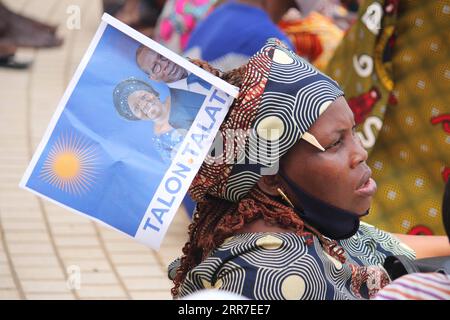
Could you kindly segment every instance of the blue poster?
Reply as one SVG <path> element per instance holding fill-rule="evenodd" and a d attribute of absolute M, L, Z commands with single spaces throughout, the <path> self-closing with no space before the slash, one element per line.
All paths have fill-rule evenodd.
<path fill-rule="evenodd" d="M 153 248 L 158 249 L 170 223 L 202 162 L 233 99 L 237 94 L 237 88 L 208 73 L 110 16 L 105 14 L 98 30 L 65 93 L 37 150 L 21 182 L 22 187 L 69 209 L 107 225 Z"/>

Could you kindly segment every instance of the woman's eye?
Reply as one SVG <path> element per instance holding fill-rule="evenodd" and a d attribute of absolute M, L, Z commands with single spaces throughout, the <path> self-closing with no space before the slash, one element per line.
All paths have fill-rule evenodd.
<path fill-rule="evenodd" d="M 342 139 L 339 139 L 339 140 L 335 142 L 332 146 L 333 147 L 339 145 L 342 141 Z"/>
<path fill-rule="evenodd" d="M 327 150 L 337 146 L 342 142 L 342 138 L 341 138 L 334 143 L 328 146 L 326 149 Z"/>

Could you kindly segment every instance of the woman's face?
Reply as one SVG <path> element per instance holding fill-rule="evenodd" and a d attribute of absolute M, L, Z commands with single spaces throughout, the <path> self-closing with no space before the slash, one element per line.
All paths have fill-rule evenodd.
<path fill-rule="evenodd" d="M 129 95 L 128 100 L 128 104 L 133 114 L 140 119 L 145 120 L 155 120 L 161 117 L 164 113 L 165 106 L 164 105 L 157 96 L 150 92 L 143 90 L 138 90 Z"/>
<path fill-rule="evenodd" d="M 355 126 L 354 116 L 345 99 L 341 96 L 322 114 L 309 131 L 327 151 L 323 152 L 302 139 L 282 158 L 281 165 L 283 172 L 305 191 L 317 198 L 339 208 L 362 215 L 369 209 L 372 198 L 376 190 L 376 185 L 371 177 L 371 171 L 366 163 L 367 154 L 354 130 Z M 281 183 L 294 203 L 301 206 L 294 194 L 285 183 Z"/>

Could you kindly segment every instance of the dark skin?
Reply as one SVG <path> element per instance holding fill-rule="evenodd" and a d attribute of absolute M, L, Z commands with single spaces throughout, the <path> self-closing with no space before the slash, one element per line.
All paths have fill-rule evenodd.
<path fill-rule="evenodd" d="M 319 199 L 337 207 L 362 215 L 369 209 L 372 196 L 362 196 L 355 191 L 370 177 L 370 170 L 366 163 L 367 154 L 354 130 L 355 126 L 353 114 L 344 98 L 340 97 L 330 105 L 314 124 L 309 131 L 327 151 L 322 151 L 302 139 L 281 159 L 280 168 L 291 180 L 305 191 Z M 283 190 L 296 207 L 301 208 L 302 205 L 281 176 L 277 174 L 272 176 L 263 176 L 258 183 L 259 187 L 268 194 L 274 196 L 279 196 L 278 187 Z"/>
<path fill-rule="evenodd" d="M 360 195 L 357 190 L 362 181 L 366 180 L 368 167 L 366 163 L 367 153 L 362 146 L 354 130 L 355 122 L 352 112 L 344 98 L 340 97 L 330 105 L 314 124 L 309 131 L 327 151 L 323 152 L 302 139 L 280 160 L 280 168 L 291 180 L 305 191 L 319 199 L 337 207 L 362 215 L 369 209 L 372 199 L 371 195 Z M 399 240 L 413 249 L 416 253 L 416 259 L 450 255 L 450 248 L 447 236 L 419 236 L 394 234 Z M 296 208 L 301 208 L 301 203 L 282 178 L 278 174 L 270 176 L 262 176 L 258 182 L 259 188 L 267 194 L 281 199 L 278 188 L 283 190 Z M 265 224 L 264 220 L 260 219 L 245 226 L 238 233 L 251 232 L 288 232 L 290 231 L 277 226 Z"/>
<path fill-rule="evenodd" d="M 323 152 L 306 141 L 301 140 L 283 156 L 280 162 L 280 169 L 295 183 L 305 191 L 319 199 L 337 207 L 362 215 L 369 209 L 372 197 L 368 196 L 362 197 L 355 192 L 360 185 L 362 178 L 371 172 L 366 163 L 367 153 L 361 144 L 354 130 L 355 126 L 354 116 L 345 99 L 340 97 L 330 105 L 314 124 L 309 131 L 327 151 Z M 260 189 L 270 196 L 281 197 L 278 188 L 283 190 L 296 208 L 301 208 L 302 205 L 290 188 L 279 174 L 262 176 L 258 182 Z M 246 227 L 242 232 L 273 231 L 288 231 L 275 226 L 268 226 L 261 220 Z"/>

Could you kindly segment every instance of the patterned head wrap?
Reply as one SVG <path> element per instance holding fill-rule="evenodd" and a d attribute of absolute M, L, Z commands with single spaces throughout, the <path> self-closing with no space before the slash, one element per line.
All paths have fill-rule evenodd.
<path fill-rule="evenodd" d="M 128 103 L 128 99 L 129 95 L 136 91 L 143 90 L 151 93 L 157 97 L 159 97 L 159 93 L 148 84 L 145 82 L 134 78 L 130 78 L 121 82 L 114 88 L 113 93 L 113 99 L 114 105 L 118 113 L 123 117 L 129 120 L 141 120 L 133 114 Z"/>
<path fill-rule="evenodd" d="M 312 125 L 331 103 L 344 94 L 337 83 L 291 51 L 278 40 L 270 39 L 263 48 L 252 57 L 248 62 L 240 91 L 220 129 L 225 148 L 221 157 L 224 161 L 212 161 L 212 157 L 204 161 L 189 190 L 192 198 L 198 202 L 204 201 L 207 194 L 235 202 L 239 201 L 254 185 L 265 172 L 277 167 L 280 158 L 302 138 L 318 147 L 323 149 L 314 137 L 307 132 Z M 237 147 L 229 141 L 236 143 Z M 226 147 L 231 144 L 233 148 Z M 246 148 L 240 148 L 243 144 Z"/>

